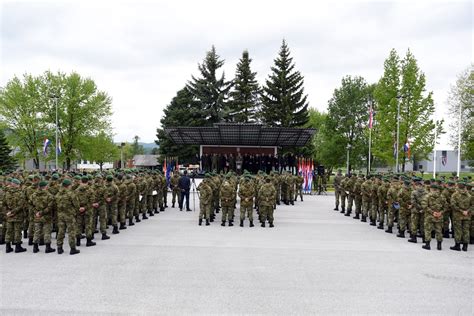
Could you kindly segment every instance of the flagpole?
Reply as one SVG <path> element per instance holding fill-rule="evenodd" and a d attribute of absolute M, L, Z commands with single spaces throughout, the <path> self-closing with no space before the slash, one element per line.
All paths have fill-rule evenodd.
<path fill-rule="evenodd" d="M 400 121 L 400 100 L 398 100 L 402 97 L 398 96 L 400 97 L 397 97 L 397 130 L 396 149 L 396 171 L 398 174 L 399 170 L 399 139 Z"/>
<path fill-rule="evenodd" d="M 458 148 L 457 167 L 457 175 L 458 179 L 460 176 L 460 172 L 461 156 L 461 134 L 462 124 L 461 126 L 462 120 L 462 104 L 463 103 L 459 102 L 459 109 L 458 128 Z"/>
<path fill-rule="evenodd" d="M 58 102 L 57 97 L 56 95 L 54 99 L 55 101 L 55 107 L 56 121 L 55 140 L 55 160 L 56 170 L 59 170 L 58 159 Z"/>
<path fill-rule="evenodd" d="M 435 121 L 435 134 L 434 141 L 433 158 L 433 178 L 436 178 L 436 159 L 437 161 L 436 152 L 437 132 L 437 121 Z"/>
<path fill-rule="evenodd" d="M 371 170 L 371 134 L 373 122 L 373 115 L 372 110 L 373 112 L 372 106 L 371 104 L 370 109 L 370 113 L 368 114 L 372 117 L 370 117 L 369 136 L 369 144 L 368 161 L 368 174 L 370 174 Z"/>

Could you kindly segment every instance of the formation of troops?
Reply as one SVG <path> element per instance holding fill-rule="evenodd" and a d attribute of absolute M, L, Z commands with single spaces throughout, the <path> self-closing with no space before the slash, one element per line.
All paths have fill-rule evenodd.
<path fill-rule="evenodd" d="M 360 175 L 348 174 L 342 176 L 340 169 L 334 178 L 335 198 L 335 210 L 348 216 L 355 212 L 353 219 L 358 219 L 382 230 L 386 228 L 385 233 L 393 233 L 393 228 L 396 222 L 398 230 L 397 237 L 404 238 L 407 231 L 409 238 L 409 242 L 416 243 L 421 236 L 424 250 L 431 250 L 431 239 L 436 237 L 438 250 L 442 250 L 442 244 L 443 238 L 454 237 L 455 243 L 450 249 L 457 251 L 467 251 L 469 243 L 474 244 L 474 197 L 473 184 L 469 178 L 458 179 L 454 178 L 424 180 L 418 177 L 403 174 L 389 175 Z"/>
<path fill-rule="evenodd" d="M 267 174 L 263 171 L 259 171 L 256 175 L 252 175 L 249 171 L 245 170 L 241 176 L 232 171 L 225 173 L 210 172 L 206 173 L 204 179 L 197 188 L 199 193 L 200 203 L 199 226 L 205 221 L 205 225 L 208 225 L 216 219 L 216 214 L 222 211 L 221 222 L 221 226 L 233 226 L 237 201 L 240 200 L 240 226 L 243 227 L 245 219 L 249 219 L 249 226 L 253 228 L 253 211 L 255 209 L 262 228 L 268 221 L 269 227 L 274 227 L 274 211 L 277 205 L 283 203 L 287 205 L 293 205 L 299 195 L 301 201 L 303 201 L 302 187 L 303 177 L 291 174 L 291 172 L 284 171 L 280 173 L 273 171 Z"/>
<path fill-rule="evenodd" d="M 167 198 L 168 186 L 165 177 L 158 171 L 125 170 L 121 172 L 81 174 L 70 173 L 66 174 L 50 173 L 40 175 L 24 172 L 17 172 L 7 175 L 2 175 L 0 179 L 0 244 L 6 244 L 6 253 L 14 252 L 18 253 L 26 251 L 22 239 L 26 239 L 29 246 L 33 246 L 33 253 L 40 252 L 40 246 L 45 246 L 45 253 L 56 252 L 52 245 L 52 233 L 56 232 L 57 253 L 61 255 L 64 251 L 63 244 L 67 233 L 71 256 L 80 252 L 77 247 L 84 245 L 83 238 L 87 247 L 96 246 L 95 235 L 100 233 L 101 240 L 108 240 L 110 231 L 114 235 L 158 213 L 164 211 L 167 206 Z M 174 208 L 176 188 L 172 186 Z"/>

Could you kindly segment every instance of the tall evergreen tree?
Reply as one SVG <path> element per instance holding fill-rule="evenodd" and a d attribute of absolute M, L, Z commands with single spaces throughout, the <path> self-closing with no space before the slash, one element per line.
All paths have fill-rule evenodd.
<path fill-rule="evenodd" d="M 15 160 L 11 155 L 11 151 L 12 151 L 8 143 L 4 133 L 3 130 L 0 130 L 0 170 L 5 172 L 6 171 L 10 171 L 14 170 L 16 166 L 16 162 Z"/>
<path fill-rule="evenodd" d="M 270 126 L 297 127 L 302 127 L 309 121 L 307 95 L 304 95 L 304 79 L 300 72 L 295 70 L 293 59 L 290 55 L 290 51 L 285 40 L 283 40 L 278 56 L 274 61 L 274 66 L 271 68 L 272 72 L 267 79 L 263 88 L 262 101 L 262 107 L 259 115 L 262 121 Z"/>
<path fill-rule="evenodd" d="M 159 146 L 160 155 L 167 156 L 179 157 L 180 161 L 185 162 L 191 162 L 194 157 L 198 152 L 198 146 L 181 146 L 174 144 L 164 131 L 164 128 L 182 126 L 204 126 L 208 125 L 206 118 L 203 114 L 201 108 L 201 103 L 193 99 L 193 94 L 185 87 L 177 92 L 177 94 L 171 101 L 169 105 L 165 108 L 163 118 L 160 120 L 162 128 L 157 129 L 157 140 L 156 142 Z"/>
<path fill-rule="evenodd" d="M 260 90 L 259 85 L 256 79 L 256 72 L 251 72 L 250 64 L 252 60 L 249 56 L 249 52 L 245 50 L 242 54 L 242 56 L 238 63 L 234 82 L 233 89 L 230 93 L 231 98 L 230 107 L 229 120 L 233 122 L 243 123 L 256 122 L 256 111 L 259 105 L 260 100 Z"/>
<path fill-rule="evenodd" d="M 201 105 L 201 108 L 207 120 L 207 125 L 211 125 L 228 119 L 228 94 L 231 87 L 231 83 L 225 80 L 225 76 L 224 71 L 218 80 L 218 70 L 224 65 L 224 61 L 217 54 L 214 46 L 212 46 L 211 50 L 207 52 L 202 64 L 198 65 L 201 77 L 199 78 L 192 76 L 192 80 L 188 82 L 187 87 L 194 99 L 198 101 Z"/>
<path fill-rule="evenodd" d="M 395 162 L 393 154 L 396 141 L 397 119 L 397 111 L 398 101 L 400 107 L 399 158 L 399 163 L 403 172 L 408 157 L 416 168 L 416 161 L 427 158 L 428 154 L 433 150 L 434 145 L 435 123 L 432 118 L 435 110 L 431 92 L 424 96 L 426 80 L 424 73 L 420 70 L 412 53 L 409 51 L 401 62 L 396 52 L 392 50 L 389 57 L 385 62 L 385 68 L 384 75 L 380 80 L 374 93 L 377 109 L 376 119 L 378 127 L 373 143 L 374 149 L 374 154 L 389 163 Z M 410 146 L 411 156 L 409 157 L 402 147 L 408 142 Z M 441 120 L 438 124 L 438 135 L 443 132 Z"/>

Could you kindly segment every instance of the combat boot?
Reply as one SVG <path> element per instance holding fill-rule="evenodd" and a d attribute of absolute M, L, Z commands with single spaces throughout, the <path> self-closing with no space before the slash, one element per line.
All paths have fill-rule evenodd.
<path fill-rule="evenodd" d="M 5 241 L 4 236 L 0 236 L 0 245 L 4 245 L 5 243 Z"/>
<path fill-rule="evenodd" d="M 13 252 L 13 247 L 12 249 L 11 244 L 12 243 L 8 242 L 6 244 L 6 253 L 8 253 Z"/>
<path fill-rule="evenodd" d="M 15 247 L 15 251 L 13 252 L 18 253 L 25 252 L 26 250 L 26 248 L 21 247 L 21 246 L 20 242 L 16 244 Z"/>
<path fill-rule="evenodd" d="M 265 227 L 265 222 L 262 222 L 261 227 Z"/>
<path fill-rule="evenodd" d="M 379 229 L 384 229 L 384 225 L 381 221 L 377 227 Z"/>
<path fill-rule="evenodd" d="M 277 201 L 276 204 L 279 205 L 280 205 L 280 201 Z"/>
<path fill-rule="evenodd" d="M 345 213 L 345 209 L 346 208 L 342 207 L 340 213 Z"/>
<path fill-rule="evenodd" d="M 472 235 L 470 238 L 470 244 L 474 244 L 474 238 Z"/>
<path fill-rule="evenodd" d="M 157 208 L 154 210 L 155 215 L 156 214 L 159 214 L 160 211 L 163 211 L 161 207 L 159 212 Z"/>
<path fill-rule="evenodd" d="M 135 224 L 133 222 L 132 218 L 129 218 L 129 222 L 128 226 L 134 226 Z"/>
<path fill-rule="evenodd" d="M 175 203 L 172 203 L 172 208 L 175 208 Z"/>
<path fill-rule="evenodd" d="M 468 249 L 468 243 L 463 243 L 462 251 L 467 251 Z"/>
<path fill-rule="evenodd" d="M 233 221 L 231 220 L 230 219 L 228 227 L 229 226 L 233 226 Z"/>
<path fill-rule="evenodd" d="M 70 251 L 70 255 L 74 255 L 80 253 L 80 250 L 79 250 L 75 248 L 71 248 Z"/>
<path fill-rule="evenodd" d="M 208 219 L 206 219 L 206 224 L 204 225 L 209 226 L 210 224 L 210 223 Z"/>
<path fill-rule="evenodd" d="M 442 241 L 438 241 L 437 244 L 437 250 L 442 250 Z"/>
<path fill-rule="evenodd" d="M 27 230 L 23 230 L 23 237 L 25 240 L 28 236 Z"/>
<path fill-rule="evenodd" d="M 417 243 L 417 238 L 415 234 L 411 234 L 410 237 L 411 238 L 407 241 L 413 243 Z"/>
<path fill-rule="evenodd" d="M 273 222 L 270 222 L 269 225 L 270 228 L 273 228 L 274 226 Z"/>
<path fill-rule="evenodd" d="M 430 246 L 430 242 L 425 242 L 425 244 L 426 245 L 422 246 L 422 248 L 427 250 L 431 250 Z"/>
<path fill-rule="evenodd" d="M 52 248 L 50 243 L 46 243 L 45 253 L 51 253 L 56 251 L 56 249 Z"/>
<path fill-rule="evenodd" d="M 139 219 L 139 215 L 137 215 L 135 216 L 135 220 L 137 223 L 141 222 L 140 217 Z"/>
<path fill-rule="evenodd" d="M 38 243 L 34 243 L 33 248 L 33 253 L 38 253 L 39 251 Z"/>
<path fill-rule="evenodd" d="M 455 242 L 455 246 L 450 247 L 451 250 L 460 251 L 461 251 L 460 244 L 460 243 Z"/>
<path fill-rule="evenodd" d="M 77 247 L 81 246 L 81 238 L 80 237 L 76 237 L 76 245 Z"/>
<path fill-rule="evenodd" d="M 160 210 L 160 212 L 164 212 L 165 211 L 165 207 L 161 207 Z"/>
<path fill-rule="evenodd" d="M 143 221 L 144 220 L 147 220 L 148 218 L 146 215 L 145 211 L 142 216 Z"/>
<path fill-rule="evenodd" d="M 227 222 L 223 221 L 222 220 L 221 226 L 225 226 L 225 223 Z"/>
<path fill-rule="evenodd" d="M 339 211 L 339 209 L 337 205 L 333 210 L 335 211 Z"/>
<path fill-rule="evenodd" d="M 361 222 L 367 222 L 367 217 L 363 215 L 362 216 Z"/>
<path fill-rule="evenodd" d="M 450 238 L 450 236 L 449 231 L 444 231 L 443 234 L 443 238 L 446 238 L 444 239 L 449 238 Z"/>
<path fill-rule="evenodd" d="M 45 245 L 44 240 L 45 239 L 41 238 L 39 244 L 40 246 L 44 246 Z"/>
<path fill-rule="evenodd" d="M 108 226 L 112 225 L 112 220 L 110 219 L 107 220 L 107 224 Z"/>
<path fill-rule="evenodd" d="M 372 226 L 376 226 L 376 220 L 372 219 L 374 220 L 371 220 L 370 225 Z"/>
<path fill-rule="evenodd" d="M 87 238 L 86 247 L 94 246 L 97 244 L 91 240 L 91 238 Z"/>
<path fill-rule="evenodd" d="M 120 223 L 120 227 L 119 228 L 120 230 L 124 230 L 128 228 L 125 226 L 125 223 Z"/>
<path fill-rule="evenodd" d="M 111 239 L 110 238 L 106 233 L 102 233 L 102 238 L 100 239 L 105 240 Z"/>
<path fill-rule="evenodd" d="M 120 233 L 117 225 L 114 225 L 113 228 L 112 234 L 119 234 Z"/>
<path fill-rule="evenodd" d="M 357 220 L 360 219 L 360 217 L 359 213 L 355 213 L 357 214 L 352 218 Z"/>
<path fill-rule="evenodd" d="M 244 227 L 243 220 L 240 220 L 240 227 Z"/>
<path fill-rule="evenodd" d="M 399 234 L 398 232 L 397 237 L 401 238 L 405 238 L 405 232 L 403 231 L 399 231 Z"/>
<path fill-rule="evenodd" d="M 387 230 L 384 231 L 387 233 L 393 233 L 392 228 L 393 227 L 388 227 Z"/>
<path fill-rule="evenodd" d="M 154 216 L 154 214 L 153 210 L 151 210 L 148 212 L 149 216 Z"/>
<path fill-rule="evenodd" d="M 253 221 L 250 221 L 250 223 L 249 227 L 254 227 Z"/>
<path fill-rule="evenodd" d="M 289 202 L 291 203 L 289 204 L 294 205 L 294 201 L 293 200 Z"/>
<path fill-rule="evenodd" d="M 58 246 L 57 249 L 57 253 L 59 254 L 63 254 L 64 251 L 62 246 Z"/>
<path fill-rule="evenodd" d="M 202 219 L 199 219 L 199 221 L 198 225 L 201 226 L 203 221 Z"/>

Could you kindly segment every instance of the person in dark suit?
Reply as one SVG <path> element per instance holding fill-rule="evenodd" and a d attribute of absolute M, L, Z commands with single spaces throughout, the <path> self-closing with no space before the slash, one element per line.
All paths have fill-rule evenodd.
<path fill-rule="evenodd" d="M 186 170 L 185 169 L 183 176 L 180 177 L 178 184 L 178 186 L 181 192 L 181 196 L 179 202 L 179 207 L 181 212 L 183 209 L 184 198 L 186 198 L 186 211 L 192 211 L 189 207 L 189 196 L 191 184 L 191 180 L 188 176 Z"/>

